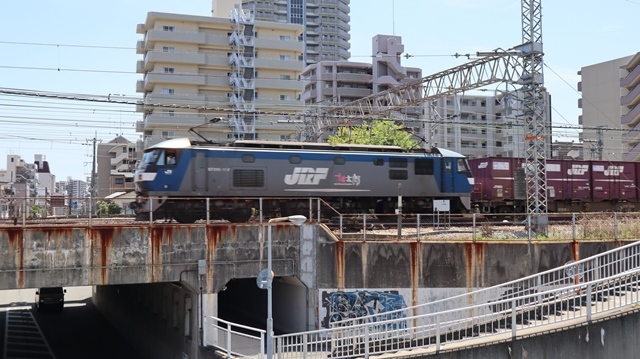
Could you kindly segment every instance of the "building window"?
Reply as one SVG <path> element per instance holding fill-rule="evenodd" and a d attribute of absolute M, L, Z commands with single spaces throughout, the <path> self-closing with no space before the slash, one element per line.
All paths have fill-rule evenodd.
<path fill-rule="evenodd" d="M 289 80 L 291 79 L 290 75 L 282 75 L 281 73 L 280 78 L 282 80 Z"/>
<path fill-rule="evenodd" d="M 291 96 L 289 95 L 280 95 L 280 100 L 283 101 L 289 101 L 291 100 Z"/>
<path fill-rule="evenodd" d="M 169 110 L 163 109 L 162 112 L 163 115 L 166 116 L 174 116 L 175 112 L 174 110 Z"/>
<path fill-rule="evenodd" d="M 166 73 L 173 74 L 175 71 L 176 70 L 172 67 L 164 67 L 163 69 L 164 73 Z"/>
<path fill-rule="evenodd" d="M 169 46 L 163 46 L 162 51 L 164 52 L 168 52 L 173 53 L 175 51 L 175 47 Z"/>
<path fill-rule="evenodd" d="M 280 55 L 280 60 L 285 60 L 287 61 L 291 59 L 290 55 Z"/>
<path fill-rule="evenodd" d="M 124 178 L 115 178 L 115 184 L 118 185 L 123 185 L 124 183 Z"/>
<path fill-rule="evenodd" d="M 169 26 L 165 25 L 164 27 L 163 25 L 163 31 L 174 31 L 175 29 L 175 27 L 173 26 Z"/>
<path fill-rule="evenodd" d="M 281 35 L 280 38 L 281 41 L 290 41 L 291 39 L 291 37 L 289 36 Z"/>
<path fill-rule="evenodd" d="M 165 138 L 171 138 L 175 137 L 175 131 L 162 131 L 162 137 Z"/>
<path fill-rule="evenodd" d="M 171 88 L 163 88 L 162 90 L 162 94 L 174 95 L 175 94 L 175 90 Z"/>

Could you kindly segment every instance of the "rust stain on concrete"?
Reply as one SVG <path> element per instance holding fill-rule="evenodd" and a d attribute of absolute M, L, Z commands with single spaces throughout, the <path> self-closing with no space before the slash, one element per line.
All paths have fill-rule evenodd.
<path fill-rule="evenodd" d="M 464 243 L 465 262 L 466 284 L 467 290 L 471 291 L 478 287 L 484 287 L 484 271 L 485 249 L 486 243 L 479 243 Z"/>
<path fill-rule="evenodd" d="M 421 265 L 420 255 L 421 245 L 419 242 L 410 242 L 411 277 L 411 295 L 412 305 L 414 306 L 418 304 L 418 300 L 417 295 L 420 281 Z M 414 315 L 418 314 L 417 313 L 417 309 L 414 309 Z"/>
<path fill-rule="evenodd" d="M 103 227 L 99 228 L 94 228 L 95 233 L 96 233 L 98 238 L 100 238 L 101 258 L 100 267 L 101 265 L 101 284 L 107 284 L 107 275 L 108 255 L 111 251 L 111 244 L 113 243 L 115 228 L 111 227 Z"/>
<path fill-rule="evenodd" d="M 340 291 L 344 290 L 345 282 L 345 268 L 344 257 L 345 255 L 344 250 L 345 250 L 344 246 L 344 242 L 338 241 L 335 246 L 336 250 L 335 254 L 336 256 L 336 264 L 337 286 L 337 290 Z"/>

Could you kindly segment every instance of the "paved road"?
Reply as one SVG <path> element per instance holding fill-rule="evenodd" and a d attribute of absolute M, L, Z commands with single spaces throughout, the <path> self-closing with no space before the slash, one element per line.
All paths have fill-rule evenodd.
<path fill-rule="evenodd" d="M 0 348 L 4 348 L 6 311 L 11 309 L 24 308 L 30 309 L 42 331 L 57 359 L 91 358 L 96 359 L 128 358 L 137 359 L 142 357 L 135 352 L 130 344 L 118 333 L 114 329 L 95 307 L 91 300 L 91 287 L 68 287 L 65 299 L 65 307 L 62 313 L 48 312 L 39 313 L 33 306 L 35 294 L 35 289 L 25 290 L 14 290 L 0 291 Z"/>

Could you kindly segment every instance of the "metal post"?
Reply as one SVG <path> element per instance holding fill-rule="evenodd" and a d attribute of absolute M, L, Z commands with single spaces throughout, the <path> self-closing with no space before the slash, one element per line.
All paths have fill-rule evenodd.
<path fill-rule="evenodd" d="M 206 200 L 206 224 L 209 225 L 210 223 L 210 198 L 207 197 Z"/>
<path fill-rule="evenodd" d="M 618 225 L 617 216 L 617 212 L 615 212 L 613 213 L 614 227 L 614 239 L 617 240 L 618 240 Z"/>
<path fill-rule="evenodd" d="M 416 221 L 417 221 L 416 225 L 417 235 L 417 240 L 419 243 L 420 239 L 420 234 L 421 236 L 420 227 L 420 215 L 418 212 Z"/>
<path fill-rule="evenodd" d="M 572 213 L 572 232 L 573 240 L 575 243 L 576 239 L 576 214 L 574 213 Z"/>
<path fill-rule="evenodd" d="M 473 225 L 472 223 L 473 233 L 473 240 L 475 243 L 476 239 L 476 213 L 473 213 L 472 215 Z"/>
<path fill-rule="evenodd" d="M 268 234 L 267 253 L 268 251 L 267 260 L 267 268 L 269 276 L 267 282 L 267 294 L 268 298 L 267 319 L 266 327 L 267 345 L 267 359 L 273 359 L 273 328 L 272 305 L 272 285 L 273 281 L 272 262 L 272 245 L 271 224 L 272 220 L 269 220 L 268 225 Z"/>
<path fill-rule="evenodd" d="M 397 216 L 398 214 L 397 223 L 397 232 L 398 240 L 400 240 L 402 233 L 402 184 L 398 182 L 398 205 Z"/>
<path fill-rule="evenodd" d="M 512 338 L 515 339 L 516 337 L 516 299 L 514 298 L 511 303 L 512 304 L 511 313 L 511 318 L 512 334 Z"/>

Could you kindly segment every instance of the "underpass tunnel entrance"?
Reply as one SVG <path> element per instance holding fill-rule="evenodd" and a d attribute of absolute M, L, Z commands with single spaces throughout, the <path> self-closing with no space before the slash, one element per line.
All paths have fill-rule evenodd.
<path fill-rule="evenodd" d="M 257 286 L 256 278 L 231 279 L 218 294 L 218 317 L 231 322 L 261 329 L 266 329 L 267 310 L 268 300 L 266 289 L 261 289 Z M 275 277 L 272 286 L 273 301 L 272 310 L 275 334 L 300 332 L 307 331 L 307 288 L 295 277 Z"/>

